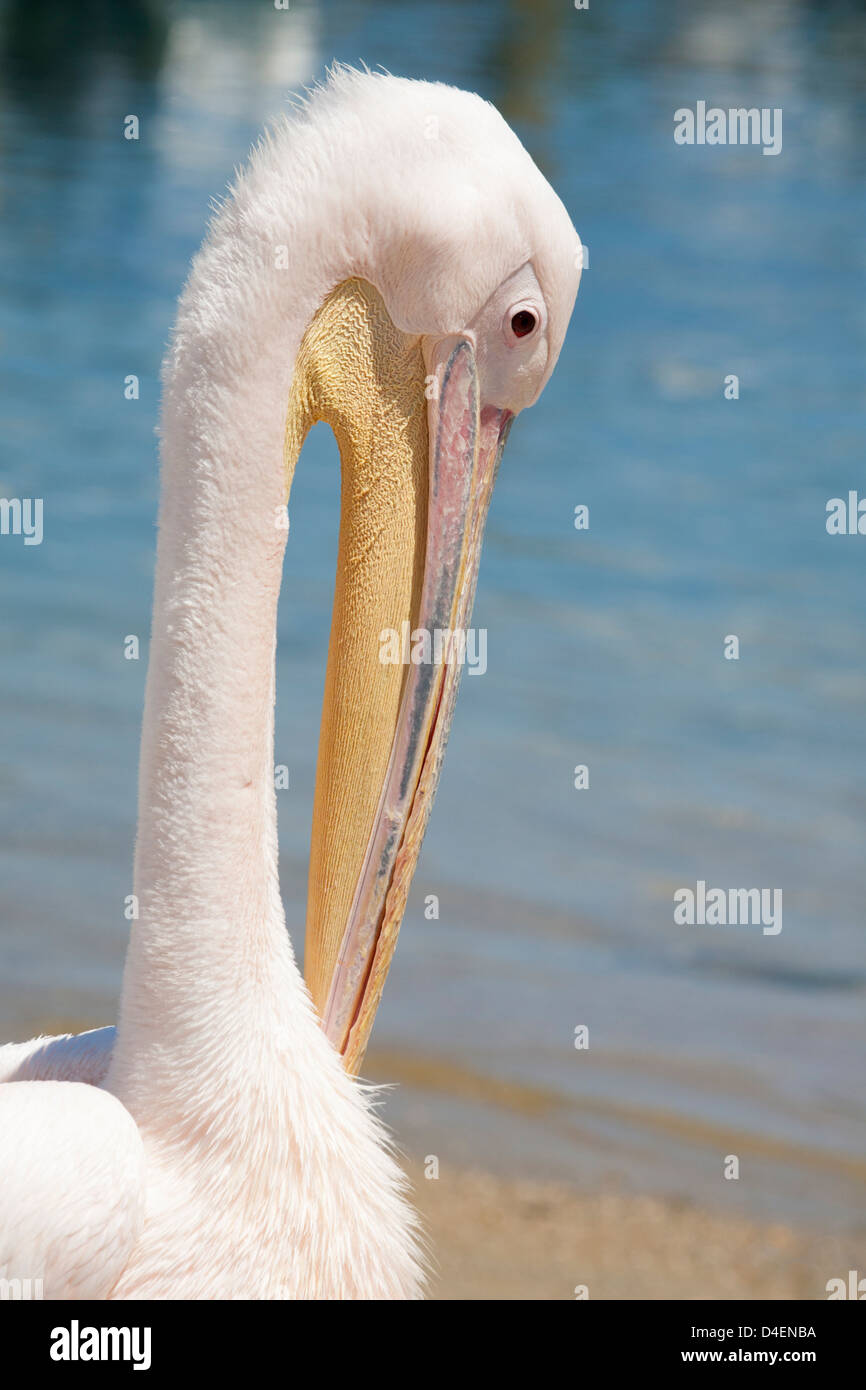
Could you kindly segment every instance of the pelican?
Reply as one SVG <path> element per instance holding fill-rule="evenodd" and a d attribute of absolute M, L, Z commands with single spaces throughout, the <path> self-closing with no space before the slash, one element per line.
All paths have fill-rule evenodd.
<path fill-rule="evenodd" d="M 128 944 L 117 1027 L 9 1045 L 0 1052 L 0 1276 L 43 1281 L 44 1297 L 96 1299 L 409 1299 L 423 1296 L 425 1262 L 403 1175 L 375 1110 L 375 1095 L 357 1077 L 392 955 L 443 759 L 459 678 L 456 637 L 469 624 L 487 503 L 511 419 L 536 400 L 556 364 L 578 287 L 582 247 L 562 204 L 498 112 L 479 97 L 449 87 L 338 67 L 262 140 L 214 217 L 183 292 L 163 374 L 159 539 L 141 750 L 134 890 L 138 911 Z M 273 733 L 276 625 L 291 479 L 304 436 L 317 420 L 331 425 L 341 452 L 341 526 L 313 811 L 304 979 L 296 966 L 279 892 Z M 409 622 L 414 633 L 445 632 L 445 660 L 383 662 L 380 636 Z"/>

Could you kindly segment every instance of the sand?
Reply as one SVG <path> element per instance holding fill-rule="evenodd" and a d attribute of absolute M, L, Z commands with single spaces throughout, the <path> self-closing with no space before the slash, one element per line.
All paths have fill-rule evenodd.
<path fill-rule="evenodd" d="M 817 1235 L 782 1224 L 762 1224 L 655 1198 L 616 1193 L 580 1194 L 564 1185 L 510 1180 L 478 1172 L 441 1169 L 438 1180 L 426 1180 L 420 1165 L 411 1165 L 415 1199 L 428 1231 L 435 1268 L 429 1294 L 436 1300 L 574 1299 L 576 1286 L 585 1286 L 589 1299 L 826 1299 L 827 1280 L 864 1266 L 864 1252 L 851 1237 Z"/>

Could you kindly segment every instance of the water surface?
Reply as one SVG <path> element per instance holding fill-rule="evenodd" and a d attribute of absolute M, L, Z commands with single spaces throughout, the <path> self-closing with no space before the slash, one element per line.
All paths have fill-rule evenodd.
<path fill-rule="evenodd" d="M 45 498 L 45 543 L 0 539 L 0 1002 L 9 1035 L 45 1018 L 112 1020 L 125 940 L 144 664 L 123 659 L 124 637 L 148 634 L 155 532 L 158 371 L 178 292 L 209 212 L 265 120 L 333 57 L 473 87 L 499 104 L 562 196 L 591 254 L 567 346 L 543 401 L 513 429 L 490 517 L 474 622 L 488 631 L 488 673 L 464 681 L 440 792 L 377 1030 L 378 1074 L 406 1081 L 390 1110 L 398 1129 L 422 1151 L 587 1180 L 624 1180 L 713 1201 L 839 1224 L 862 1218 L 864 1135 L 864 582 L 866 539 L 826 535 L 826 499 L 866 485 L 864 470 L 864 8 L 850 3 L 619 3 L 578 13 L 564 4 L 293 4 L 290 11 L 187 0 L 164 8 L 113 7 L 93 33 L 52 28 L 39 5 L 5 5 L 0 33 L 0 348 L 0 495 Z M 336 552 L 338 463 L 333 439 L 321 428 L 309 439 L 296 480 L 279 631 L 277 760 L 290 766 L 291 788 L 279 795 L 284 894 L 294 939 L 300 943 L 317 734 Z M 783 108 L 783 153 L 674 145 L 673 111 L 697 102 Z M 784 890 L 783 932 L 675 926 L 672 893 L 696 883 Z M 721 1181 L 722 1158 L 741 1155 L 741 1182 Z M 141 140 L 122 139 L 126 114 L 139 115 Z M 740 661 L 722 659 L 726 635 L 739 635 Z M 590 530 L 574 531 L 575 505 L 590 507 Z M 124 400 L 124 377 L 140 377 L 140 400 Z M 590 767 L 590 788 L 574 790 L 575 765 Z M 424 919 L 423 898 L 439 896 L 439 920 Z M 587 1053 L 572 1046 L 578 1024 L 591 1030 Z M 739 400 L 724 399 L 724 377 L 739 376 Z"/>

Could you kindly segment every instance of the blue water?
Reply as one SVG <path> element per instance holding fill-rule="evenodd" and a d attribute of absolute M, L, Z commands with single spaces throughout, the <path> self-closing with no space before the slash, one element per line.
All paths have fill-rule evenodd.
<path fill-rule="evenodd" d="M 124 660 L 124 637 L 148 634 L 157 493 L 158 368 L 182 281 L 209 211 L 268 116 L 333 57 L 473 87 L 499 104 L 563 198 L 591 255 L 567 344 L 542 402 L 513 429 L 491 512 L 474 622 L 489 631 L 486 676 L 464 680 L 441 787 L 375 1039 L 390 1058 L 425 1053 L 483 1076 L 504 1077 L 561 1097 L 533 1120 L 451 1104 L 406 1087 L 393 1119 L 425 1151 L 573 1176 L 619 1177 L 696 1197 L 834 1223 L 862 1219 L 866 962 L 863 940 L 866 660 L 866 537 L 828 537 L 826 500 L 858 488 L 864 497 L 866 14 L 858 4 L 731 3 L 505 4 L 293 4 L 290 10 L 184 0 L 139 26 L 134 5 L 95 32 L 33 29 L 40 5 L 0 9 L 0 390 L 0 496 L 45 498 L 44 544 L 0 537 L 0 1011 L 12 1036 L 48 1018 L 105 1022 L 113 1017 L 124 945 L 145 661 Z M 295 485 L 280 627 L 277 757 L 292 773 L 279 805 L 284 890 L 294 937 L 300 943 L 317 734 L 336 552 L 338 465 L 334 443 L 321 428 L 309 439 Z M 783 108 L 783 152 L 675 145 L 672 113 L 696 103 Z M 672 893 L 701 879 L 712 886 L 783 889 L 783 931 L 675 926 Z M 749 1179 L 719 1188 L 720 1154 L 755 1152 Z M 439 894 L 440 920 L 424 920 L 423 895 Z M 122 139 L 127 114 L 140 116 L 140 141 Z M 590 507 L 590 529 L 574 531 L 574 507 Z M 740 660 L 723 659 L 726 635 L 740 637 Z M 140 400 L 123 399 L 127 374 L 140 377 Z M 590 1027 L 590 1051 L 573 1049 L 578 1024 Z M 575 765 L 589 766 L 590 788 L 574 790 Z M 723 397 L 729 373 L 740 377 L 739 400 Z"/>

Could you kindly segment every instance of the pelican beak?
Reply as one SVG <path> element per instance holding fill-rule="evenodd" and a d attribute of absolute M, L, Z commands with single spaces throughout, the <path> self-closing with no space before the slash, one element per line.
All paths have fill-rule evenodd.
<path fill-rule="evenodd" d="M 356 280 L 340 289 L 364 303 L 368 334 L 357 334 L 357 302 L 352 311 L 354 338 L 372 364 L 373 401 L 353 435 L 344 410 L 334 428 L 341 446 L 343 489 L 340 552 L 319 755 L 308 902 L 305 975 L 325 1031 L 351 1073 L 360 1068 L 391 960 L 440 773 L 462 670 L 488 504 L 511 417 L 508 411 L 480 407 L 474 344 L 463 335 L 437 340 L 424 359 L 419 342 L 397 332 L 373 288 Z M 355 363 L 352 408 L 370 395 Z"/>

